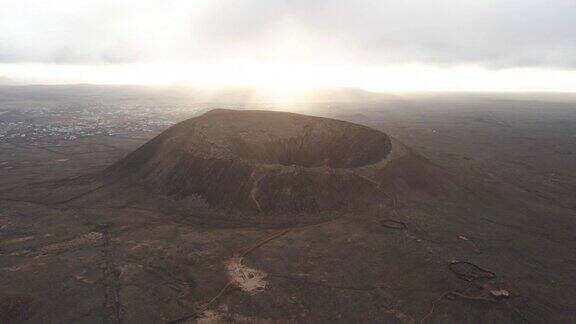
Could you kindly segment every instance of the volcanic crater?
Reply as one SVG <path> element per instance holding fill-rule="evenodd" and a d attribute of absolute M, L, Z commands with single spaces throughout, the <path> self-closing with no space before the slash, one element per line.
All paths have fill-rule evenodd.
<path fill-rule="evenodd" d="M 364 126 L 343 121 L 284 112 L 216 109 L 173 126 L 111 167 L 110 172 L 129 177 L 157 192 L 180 200 L 191 196 L 203 199 L 211 206 L 257 211 L 314 212 L 319 211 L 370 208 L 380 203 L 401 179 L 408 185 L 412 184 L 419 189 L 433 189 L 429 163 L 383 132 Z"/>

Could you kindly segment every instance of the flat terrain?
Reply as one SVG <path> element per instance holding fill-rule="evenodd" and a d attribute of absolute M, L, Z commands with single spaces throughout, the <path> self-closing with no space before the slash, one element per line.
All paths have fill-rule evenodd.
<path fill-rule="evenodd" d="M 174 200 L 106 179 L 95 181 L 93 176 L 128 154 L 172 124 L 219 104 L 215 103 L 190 103 L 147 99 L 145 104 L 157 107 L 179 107 L 162 123 L 157 123 L 161 110 L 142 116 L 133 101 L 110 96 L 95 114 L 91 104 L 82 109 L 91 118 L 107 122 L 98 130 L 91 121 L 78 122 L 78 109 L 61 109 L 66 95 L 23 102 L 10 91 L 0 103 L 0 245 L 0 322 L 61 323 L 151 323 L 201 321 L 448 323 L 573 323 L 576 319 L 576 191 L 576 104 L 571 97 L 544 96 L 545 99 L 459 96 L 377 99 L 321 103 L 308 108 L 307 113 L 356 122 L 387 132 L 463 182 L 461 198 L 408 195 L 395 197 L 393 213 L 325 215 L 320 221 L 278 225 L 266 214 L 248 223 L 203 212 L 209 207 L 192 203 L 184 210 Z M 69 107 L 100 101 L 78 98 Z M 510 297 L 494 298 L 493 291 L 510 293 Z"/>

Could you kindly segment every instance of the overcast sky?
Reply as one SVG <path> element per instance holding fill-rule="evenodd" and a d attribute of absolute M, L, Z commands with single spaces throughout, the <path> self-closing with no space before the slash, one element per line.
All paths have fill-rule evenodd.
<path fill-rule="evenodd" d="M 422 89 L 436 80 L 448 90 L 458 88 L 457 80 L 463 78 L 481 78 L 481 83 L 469 81 L 469 88 L 482 90 L 500 79 L 502 90 L 576 90 L 576 0 L 184 0 L 56 0 L 0 0 L 0 76 L 37 82 L 97 82 L 112 83 L 135 82 L 152 83 L 211 80 L 246 82 L 288 78 L 290 83 L 307 82 L 311 85 L 354 85 L 364 79 L 371 81 L 357 85 L 385 88 L 396 78 L 408 85 L 411 80 Z M 318 77 L 319 72 L 331 77 Z"/>

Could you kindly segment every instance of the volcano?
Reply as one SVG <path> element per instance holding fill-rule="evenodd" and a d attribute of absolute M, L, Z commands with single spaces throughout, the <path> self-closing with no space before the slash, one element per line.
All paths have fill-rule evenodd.
<path fill-rule="evenodd" d="M 385 133 L 357 124 L 331 119 L 283 112 L 261 111 L 241 111 L 217 109 L 173 126 L 114 165 L 111 172 L 132 178 L 157 192 L 178 199 L 184 199 L 191 196 L 203 198 L 210 206 L 257 211 L 277 211 L 310 212 L 330 210 L 352 210 L 370 208 L 380 204 L 384 198 L 399 187 L 410 187 L 433 194 L 441 190 L 434 166 Z"/>
<path fill-rule="evenodd" d="M 140 323 L 237 322 L 248 323 L 458 323 L 479 322 L 502 323 L 573 323 L 574 266 L 565 260 L 576 260 L 574 244 L 574 212 L 550 204 L 534 195 L 503 184 L 487 182 L 462 166 L 440 163 L 434 155 L 450 149 L 450 140 L 443 141 L 431 152 L 427 141 L 413 142 L 426 158 L 385 132 L 395 130 L 385 125 L 385 113 L 370 123 L 379 130 L 350 122 L 283 112 L 216 109 L 170 127 L 138 148 L 134 145 L 108 159 L 108 151 L 97 152 L 102 167 L 65 178 L 11 188 L 0 195 L 0 288 L 0 316 L 5 322 Z M 86 159 L 83 152 L 71 146 L 71 157 Z M 28 167 L 43 168 L 23 163 L 22 177 L 31 176 Z M 110 137 L 116 145 L 132 138 Z M 482 156 L 482 151 L 470 150 L 472 160 Z"/>

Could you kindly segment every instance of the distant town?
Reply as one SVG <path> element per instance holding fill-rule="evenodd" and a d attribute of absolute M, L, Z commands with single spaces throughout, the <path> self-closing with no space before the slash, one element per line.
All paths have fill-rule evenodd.
<path fill-rule="evenodd" d="M 151 107 L 135 105 L 128 106 L 112 105 L 83 105 L 65 106 L 54 107 L 48 106 L 16 109 L 0 111 L 0 143 L 24 144 L 33 145 L 40 143 L 51 143 L 91 136 L 129 136 L 136 133 L 149 132 L 157 132 L 179 121 L 196 114 L 200 109 L 187 106 L 161 106 Z"/>

